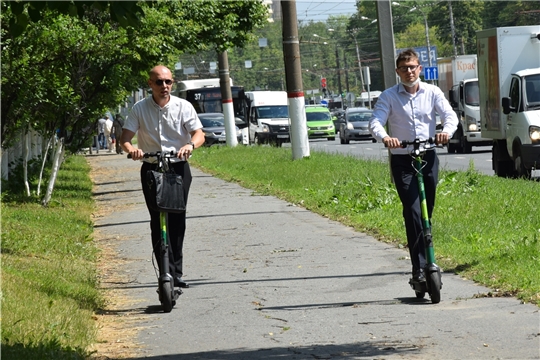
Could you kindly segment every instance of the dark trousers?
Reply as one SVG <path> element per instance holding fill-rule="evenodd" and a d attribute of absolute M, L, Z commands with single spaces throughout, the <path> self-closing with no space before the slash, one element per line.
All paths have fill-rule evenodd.
<path fill-rule="evenodd" d="M 186 226 L 186 212 L 182 213 L 168 213 L 168 232 L 170 241 L 169 252 L 169 267 L 170 275 L 174 277 L 177 276 L 182 277 L 183 273 L 182 269 L 183 259 L 183 244 Z M 152 243 L 154 255 L 160 254 L 161 235 L 160 226 L 160 212 L 148 209 L 150 216 L 150 223 Z M 191 184 L 192 178 L 189 163 L 185 161 L 170 164 L 176 174 L 181 175 L 183 179 L 184 191 L 184 199 L 187 206 L 189 189 Z M 146 203 L 148 208 L 150 192 L 146 175 L 147 171 L 156 169 L 157 165 L 144 162 L 141 168 L 140 174 L 143 191 Z M 161 266 L 160 259 L 156 256 L 158 266 Z"/>
<path fill-rule="evenodd" d="M 403 206 L 403 215 L 405 223 L 407 238 L 411 261 L 413 268 L 413 272 L 424 267 L 426 263 L 425 252 L 425 248 L 423 240 L 423 228 L 422 224 L 418 182 L 414 166 L 413 159 L 410 155 L 391 155 L 391 168 L 396 188 Z M 423 170 L 426 200 L 429 218 L 431 218 L 435 203 L 436 187 L 438 180 L 438 171 L 439 161 L 435 151 L 428 151 L 424 156 L 425 166 Z"/>

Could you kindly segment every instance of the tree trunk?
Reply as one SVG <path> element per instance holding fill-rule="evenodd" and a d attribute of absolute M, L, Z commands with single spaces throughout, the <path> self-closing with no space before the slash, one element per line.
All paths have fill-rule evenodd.
<path fill-rule="evenodd" d="M 58 140 L 55 154 L 53 164 L 52 170 L 47 189 L 47 191 L 42 201 L 42 206 L 48 206 L 49 202 L 50 202 L 55 182 L 62 160 L 63 160 L 64 149 L 63 145 L 64 139 L 63 137 Z"/>
<path fill-rule="evenodd" d="M 42 165 L 40 173 L 39 178 L 37 189 L 37 196 L 40 196 L 40 191 L 41 185 L 44 169 L 47 159 L 48 153 L 51 143 L 52 142 L 54 138 L 54 133 L 49 139 L 43 153 L 42 160 Z"/>
<path fill-rule="evenodd" d="M 28 180 L 28 165 L 29 143 L 29 137 L 30 137 L 28 132 L 26 132 L 22 134 L 22 153 L 23 179 L 27 196 L 30 197 L 30 190 Z"/>

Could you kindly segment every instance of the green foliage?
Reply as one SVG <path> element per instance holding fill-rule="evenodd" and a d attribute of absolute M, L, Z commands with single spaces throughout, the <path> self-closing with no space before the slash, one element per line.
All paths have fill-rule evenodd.
<path fill-rule="evenodd" d="M 1 24 L 2 46 L 2 86 L 3 90 L 2 103 L 2 147 L 9 146 L 19 131 L 31 127 L 47 136 L 59 129 L 68 149 L 73 152 L 88 145 L 90 135 L 94 133 L 97 119 L 107 110 L 116 108 L 132 91 L 145 86 L 147 71 L 157 64 L 163 63 L 171 67 L 182 51 L 213 48 L 221 51 L 233 46 L 240 46 L 251 37 L 250 31 L 266 22 L 266 8 L 259 2 L 245 0 L 230 2 L 199 0 L 195 1 L 117 2 L 2 2 Z M 17 33 L 24 23 L 24 37 Z"/>
<path fill-rule="evenodd" d="M 47 208 L 35 203 L 19 202 L 16 197 L 3 195 L 2 208 L 2 247 L 1 252 L 2 270 L 2 356 L 6 358 L 45 359 L 84 359 L 88 355 L 86 349 L 95 341 L 96 329 L 91 314 L 104 304 L 98 288 L 98 280 L 95 266 L 97 250 L 91 236 L 93 229 L 91 218 L 93 209 L 92 184 L 89 178 L 89 167 L 83 157 L 69 157 L 60 172 L 57 183 L 57 200 Z"/>
<path fill-rule="evenodd" d="M 532 181 L 507 179 L 481 175 L 472 167 L 465 172 L 441 171 L 437 192 L 436 205 L 432 221 L 437 261 L 446 271 L 453 271 L 478 282 L 516 296 L 524 301 L 540 304 L 540 268 L 538 260 L 540 252 L 540 215 L 533 200 L 537 197 L 538 184 Z M 217 147 L 201 149 L 191 161 L 200 168 L 226 180 L 238 182 L 243 186 L 267 195 L 274 195 L 384 240 L 406 245 L 406 237 L 401 213 L 402 207 L 394 187 L 390 182 L 388 165 L 380 162 L 312 151 L 310 158 L 292 161 L 289 148 L 254 147 Z"/>

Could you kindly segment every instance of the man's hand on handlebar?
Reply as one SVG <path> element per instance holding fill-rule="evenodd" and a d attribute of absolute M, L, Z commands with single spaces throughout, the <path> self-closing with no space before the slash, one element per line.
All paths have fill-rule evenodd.
<path fill-rule="evenodd" d="M 128 152 L 128 158 L 130 158 L 134 160 L 134 161 L 143 159 L 144 155 L 144 152 L 140 149 L 134 148 Z"/>
<path fill-rule="evenodd" d="M 444 145 L 448 143 L 450 139 L 449 133 L 441 132 L 435 135 L 435 143 L 438 145 Z"/>
<path fill-rule="evenodd" d="M 389 136 L 388 136 L 383 139 L 382 140 L 386 148 L 399 148 L 401 147 L 401 143 L 399 139 L 397 138 L 393 138 Z"/>

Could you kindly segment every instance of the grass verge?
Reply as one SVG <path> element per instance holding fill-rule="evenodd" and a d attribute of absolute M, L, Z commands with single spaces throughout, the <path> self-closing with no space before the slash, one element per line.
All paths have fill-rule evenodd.
<path fill-rule="evenodd" d="M 3 186 L 2 201 L 2 244 L 1 253 L 2 269 L 2 338 L 1 355 L 7 359 L 85 359 L 88 355 L 86 348 L 95 341 L 97 328 L 93 316 L 94 310 L 103 305 L 102 295 L 98 289 L 96 266 L 97 250 L 92 238 L 93 227 L 91 217 L 94 206 L 92 198 L 92 185 L 89 175 L 90 168 L 84 157 L 72 156 L 63 164 L 57 178 L 53 200 L 47 208 L 41 206 L 36 198 L 21 198 L 13 195 L 21 192 L 10 192 L 9 186 Z"/>
<path fill-rule="evenodd" d="M 487 296 L 515 296 L 525 302 L 540 304 L 540 214 L 537 201 L 540 188 L 539 182 L 501 178 L 483 175 L 471 169 L 465 172 L 441 171 L 434 214 L 432 221 L 437 262 L 446 272 L 454 272 L 494 289 Z M 240 147 L 216 147 L 198 149 L 191 161 L 197 167 L 227 181 L 232 181 L 263 194 L 275 196 L 365 232 L 383 241 L 406 247 L 406 241 L 400 200 L 390 179 L 388 165 L 379 161 L 361 160 L 355 157 L 312 151 L 309 158 L 293 161 L 290 149 L 267 147 Z"/>

